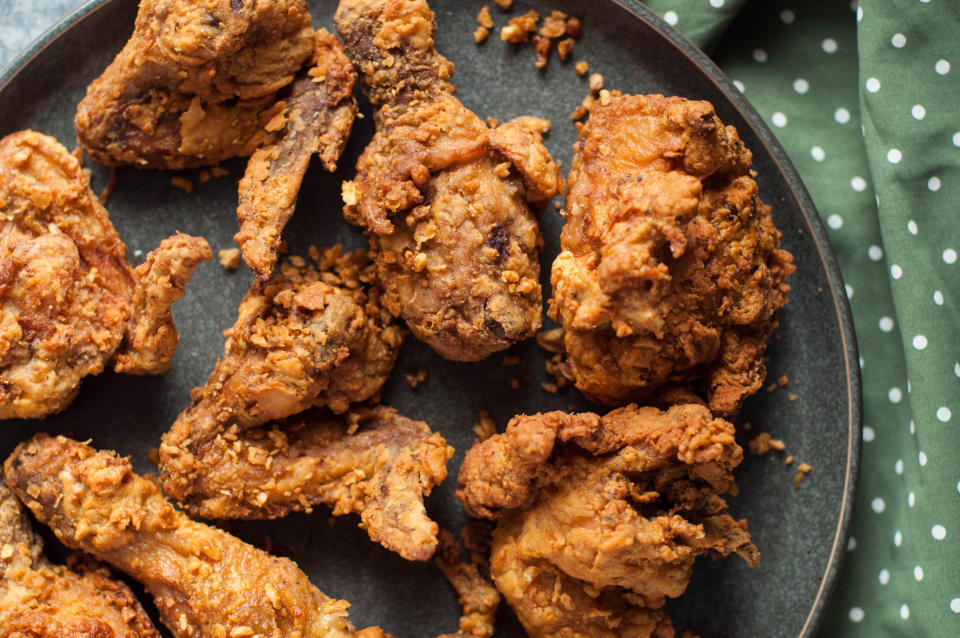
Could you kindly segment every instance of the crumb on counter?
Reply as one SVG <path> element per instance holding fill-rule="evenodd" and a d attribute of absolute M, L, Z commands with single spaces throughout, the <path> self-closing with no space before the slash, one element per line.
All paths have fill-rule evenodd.
<path fill-rule="evenodd" d="M 484 5 L 477 15 L 476 18 L 479 25 L 488 29 L 492 29 L 494 25 L 491 14 L 490 10 L 489 5 Z"/>
<path fill-rule="evenodd" d="M 479 421 L 474 425 L 472 429 L 477 438 L 477 442 L 481 442 L 496 434 L 496 425 L 490 413 L 486 410 L 481 410 L 480 412 Z"/>
<path fill-rule="evenodd" d="M 514 0 L 494 0 L 495 4 L 503 11 L 508 11 L 512 6 Z"/>
<path fill-rule="evenodd" d="M 232 248 L 222 249 L 218 251 L 219 264 L 225 269 L 229 271 L 235 270 L 239 267 L 241 254 L 239 248 Z"/>
<path fill-rule="evenodd" d="M 793 484 L 795 488 L 799 488 L 800 485 L 803 481 L 806 475 L 812 471 L 812 466 L 806 463 L 800 463 L 797 468 L 798 471 L 793 480 Z"/>
<path fill-rule="evenodd" d="M 543 349 L 551 353 L 559 353 L 563 352 L 563 328 L 554 328 L 552 329 L 542 330 L 536 334 L 536 338 L 537 344 Z"/>
<path fill-rule="evenodd" d="M 604 80 L 603 76 L 599 73 L 594 73 L 589 76 L 588 83 L 588 88 L 591 93 L 597 93 L 604 88 Z"/>
<path fill-rule="evenodd" d="M 797 398 L 797 395 L 794 393 L 790 393 L 788 396 L 788 401 L 793 402 L 795 402 Z"/>
<path fill-rule="evenodd" d="M 789 465 L 793 463 L 794 457 L 791 455 L 789 455 L 785 458 L 784 463 L 785 465 Z"/>
<path fill-rule="evenodd" d="M 772 438 L 769 433 L 764 432 L 748 440 L 748 446 L 751 451 L 756 454 L 766 454 L 772 450 L 783 451 L 786 446 L 782 440 Z"/>
<path fill-rule="evenodd" d="M 566 34 L 572 38 L 579 38 L 582 34 L 582 25 L 580 19 L 576 17 L 569 17 L 566 22 Z"/>
<path fill-rule="evenodd" d="M 551 394 L 557 394 L 558 390 L 558 386 L 556 383 L 552 383 L 542 382 L 541 386 L 543 390 Z"/>
<path fill-rule="evenodd" d="M 186 178 L 182 176 L 174 176 L 170 178 L 170 183 L 171 185 L 184 191 L 187 193 L 192 193 L 194 190 L 194 186 L 193 182 Z"/>
<path fill-rule="evenodd" d="M 412 389 L 415 389 L 427 379 L 428 371 L 426 368 L 419 368 L 415 374 L 405 374 L 405 378 Z"/>
<path fill-rule="evenodd" d="M 565 61 L 569 56 L 573 49 L 576 41 L 572 38 L 567 38 L 558 42 L 557 48 L 558 54 L 561 60 Z"/>
<path fill-rule="evenodd" d="M 505 356 L 500 364 L 505 367 L 510 367 L 519 365 L 521 359 L 517 356 Z"/>
<path fill-rule="evenodd" d="M 198 181 L 201 183 L 205 183 L 213 179 L 216 179 L 224 176 L 229 175 L 229 170 L 221 165 L 217 165 L 210 167 L 201 169 L 198 174 Z"/>
<path fill-rule="evenodd" d="M 543 26 L 539 30 L 540 35 L 547 38 L 557 38 L 563 36 L 567 31 L 567 14 L 558 10 L 552 10 L 551 15 L 544 18 Z"/>
<path fill-rule="evenodd" d="M 537 35 L 536 34 L 533 38 L 533 46 L 535 54 L 535 60 L 534 64 L 536 68 L 541 69 L 545 68 L 548 62 L 551 45 L 551 39 Z"/>
<path fill-rule="evenodd" d="M 589 66 L 588 62 L 581 60 L 576 63 L 574 67 L 575 71 L 578 75 L 583 76 L 589 71 Z"/>
<path fill-rule="evenodd" d="M 117 167 L 112 165 L 109 169 L 107 181 L 106 185 L 99 195 L 99 200 L 102 205 L 106 205 L 117 183 Z"/>
<path fill-rule="evenodd" d="M 510 387 L 513 389 L 518 389 L 520 385 L 520 382 L 518 378 L 512 378 L 509 383 Z"/>
<path fill-rule="evenodd" d="M 787 385 L 789 381 L 788 377 L 786 375 L 782 375 L 776 381 L 778 386 L 783 387 Z"/>
<path fill-rule="evenodd" d="M 473 36 L 476 43 L 480 43 L 486 40 L 487 37 L 489 36 L 490 30 L 482 26 L 478 26 L 474 32 Z"/>

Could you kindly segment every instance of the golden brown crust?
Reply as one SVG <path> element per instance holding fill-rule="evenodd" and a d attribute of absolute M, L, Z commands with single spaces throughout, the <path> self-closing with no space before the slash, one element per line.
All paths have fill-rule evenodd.
<path fill-rule="evenodd" d="M 769 208 L 757 198 L 757 186 L 750 171 L 751 155 L 732 128 L 723 126 L 709 103 L 659 96 L 612 95 L 596 102 L 575 146 L 560 254 L 553 264 L 550 316 L 564 325 L 567 365 L 578 386 L 590 399 L 610 406 L 647 398 L 656 390 L 702 376 L 711 410 L 726 417 L 736 413 L 743 399 L 761 387 L 765 374 L 763 356 L 768 338 L 777 325 L 777 312 L 787 301 L 787 277 L 794 271 L 791 254 L 779 248 L 780 233 L 774 227 Z"/>
<path fill-rule="evenodd" d="M 127 586 L 113 577 L 106 568 L 87 557 L 76 556 L 66 567 L 51 564 L 43 554 L 42 540 L 32 530 L 26 512 L 2 479 L 0 479 L 0 626 L 4 635 L 13 638 L 161 638 L 143 609 Z"/>
<path fill-rule="evenodd" d="M 291 86 L 289 94 L 283 102 L 283 126 L 276 141 L 258 149 L 251 157 L 239 186 L 238 214 L 240 229 L 234 238 L 241 247 L 245 262 L 262 280 L 270 275 L 276 261 L 283 228 L 293 213 L 301 183 L 312 155 L 318 153 L 328 172 L 333 172 L 347 141 L 357 110 L 353 92 L 356 74 L 336 36 L 321 28 L 316 33 L 316 46 L 310 69 L 301 73 Z"/>
<path fill-rule="evenodd" d="M 311 511 L 312 505 L 323 503 L 333 508 L 333 515 L 357 513 L 372 540 L 410 560 L 428 560 L 436 550 L 438 527 L 427 515 L 422 498 L 447 476 L 446 464 L 454 451 L 439 434 L 432 432 L 426 423 L 407 419 L 391 408 L 379 406 L 371 408 L 355 408 L 340 417 L 311 412 L 265 428 L 242 429 L 231 425 L 213 439 L 183 442 L 198 470 L 190 474 L 186 485 L 170 474 L 182 468 L 182 463 L 162 462 L 164 485 L 176 485 L 167 491 L 175 494 L 188 513 L 205 518 L 276 518 L 294 511 Z"/>
<path fill-rule="evenodd" d="M 31 131 L 20 131 L 0 140 L 0 285 L 0 418 L 39 418 L 64 409 L 73 399 L 84 376 L 100 373 L 119 349 L 121 359 L 138 365 L 118 363 L 118 369 L 154 373 L 163 372 L 176 345 L 176 334 L 169 317 L 169 304 L 179 295 L 197 260 L 210 257 L 205 240 L 180 235 L 164 244 L 150 259 L 164 266 L 153 272 L 151 265 L 134 272 L 127 260 L 125 247 L 91 188 L 78 160 L 53 138 Z M 145 335 L 141 329 L 150 326 L 160 329 L 160 335 Z M 189 246 L 189 250 L 168 250 L 162 247 Z M 167 267 L 175 278 L 168 281 L 165 277 Z"/>
<path fill-rule="evenodd" d="M 453 96 L 453 65 L 434 49 L 435 18 L 424 0 L 342 0 L 336 14 L 337 27 L 376 111 L 377 133 L 358 161 L 356 179 L 343 184 L 346 219 L 366 229 L 385 290 L 384 303 L 391 313 L 404 319 L 415 335 L 450 360 L 479 360 L 533 334 L 541 326 L 538 252 L 542 241 L 530 207 L 540 208 L 562 188 L 562 176 L 540 141 L 545 121 L 523 118 L 493 131 Z"/>
<path fill-rule="evenodd" d="M 128 164 L 144 168 L 176 169 L 212 165 L 237 155 L 248 155 L 269 137 L 266 128 L 278 90 L 289 84 L 313 49 L 313 34 L 305 0 L 214 0 L 202 3 L 195 0 L 141 0 L 133 36 L 102 75 L 90 85 L 76 112 L 75 124 L 82 149 L 96 161 L 108 165 Z"/>
<path fill-rule="evenodd" d="M 500 595 L 496 589 L 480 571 L 476 563 L 467 563 L 462 560 L 460 545 L 449 531 L 440 529 L 440 544 L 435 562 L 457 592 L 462 611 L 457 633 L 443 635 L 437 638 L 491 638 L 495 635 L 496 623 L 496 615 L 500 600 Z"/>
<path fill-rule="evenodd" d="M 760 557 L 746 530 L 746 522 L 732 519 L 721 496 L 733 485 L 732 471 L 742 459 L 742 450 L 734 441 L 734 427 L 699 405 L 677 405 L 666 411 L 632 405 L 604 415 L 555 412 L 513 418 L 506 431 L 475 445 L 468 453 L 460 472 L 458 496 L 472 515 L 502 519 L 493 535 L 491 573 L 497 586 L 532 636 L 575 635 L 673 636 L 668 618 L 658 610 L 667 597 L 676 597 L 685 591 L 695 558 L 704 554 L 739 554 L 752 566 Z"/>
<path fill-rule="evenodd" d="M 190 520 L 166 501 L 157 485 L 133 473 L 130 463 L 111 452 L 100 452 L 70 439 L 39 434 L 18 447 L 4 465 L 7 482 L 40 521 L 50 526 L 61 541 L 111 564 L 143 583 L 154 598 L 163 623 L 179 638 L 208 638 L 243 635 L 237 629 L 269 638 L 354 636 L 353 628 L 346 618 L 347 602 L 329 598 L 313 586 L 292 560 L 274 557 L 222 531 Z"/>

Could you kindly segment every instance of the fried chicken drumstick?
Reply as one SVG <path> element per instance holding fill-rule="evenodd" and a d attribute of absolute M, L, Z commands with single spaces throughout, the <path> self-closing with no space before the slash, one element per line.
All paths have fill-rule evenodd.
<path fill-rule="evenodd" d="M 136 374 L 162 374 L 168 368 L 178 340 L 169 306 L 183 295 L 186 284 L 196 267 L 212 255 L 204 239 L 178 234 L 163 241 L 135 271 L 127 260 L 125 247 L 91 188 L 78 160 L 53 138 L 31 131 L 21 131 L 0 140 L 0 271 L 0 418 L 40 418 L 63 409 L 74 399 L 84 376 L 100 373 L 110 361 L 117 372 Z"/>
<path fill-rule="evenodd" d="M 160 169 L 177 169 L 213 165 L 231 157 L 249 155 L 270 136 L 265 126 L 275 114 L 276 93 L 292 82 L 297 72 L 314 51 L 314 34 L 305 0 L 141 0 L 133 35 L 107 69 L 89 87 L 77 110 L 75 124 L 81 148 L 98 163 Z"/>
<path fill-rule="evenodd" d="M 563 324 L 567 369 L 581 391 L 596 402 L 612 406 L 648 398 L 655 390 L 703 377 L 710 410 L 721 416 L 735 415 L 743 399 L 761 388 L 766 372 L 763 357 L 769 337 L 777 324 L 777 312 L 787 301 L 787 279 L 794 269 L 790 253 L 779 248 L 780 237 L 767 206 L 758 199 L 756 182 L 751 175 L 751 156 L 732 127 L 722 125 L 711 104 L 672 97 L 613 94 L 609 100 L 598 100 L 580 134 L 569 179 L 561 253 L 553 263 L 550 317 Z"/>
<path fill-rule="evenodd" d="M 161 638 L 140 604 L 126 585 L 112 577 L 107 569 L 80 554 L 72 558 L 68 567 L 53 565 L 43 554 L 43 541 L 32 531 L 25 509 L 0 478 L 0 626 L 4 635 L 16 638 L 63 638 L 103 636 L 114 638 Z"/>
<path fill-rule="evenodd" d="M 99 451 L 67 438 L 38 434 L 15 450 L 4 466 L 7 482 L 40 521 L 48 525 L 65 545 L 84 551 L 112 565 L 141 582 L 154 597 L 162 620 L 176 638 L 217 638 L 258 635 L 267 638 L 316 638 L 357 636 L 372 638 L 384 635 L 376 628 L 357 633 L 347 619 L 347 602 L 329 598 L 310 583 L 306 575 L 289 559 L 273 557 L 221 530 L 193 521 L 173 507 L 162 495 L 158 486 L 134 473 L 129 462 L 112 452 Z"/>
<path fill-rule="evenodd" d="M 415 335 L 450 360 L 476 361 L 532 335 L 541 324 L 538 256 L 541 240 L 531 209 L 541 210 L 562 187 L 563 179 L 539 138 L 549 123 L 525 117 L 492 129 L 453 96 L 453 65 L 434 49 L 435 17 L 424 0 L 341 0 L 336 15 L 336 26 L 375 111 L 376 135 L 358 161 L 356 179 L 343 184 L 346 218 L 367 230 L 385 294 L 384 303 L 391 313 L 404 319 Z"/>
<path fill-rule="evenodd" d="M 262 279 L 267 278 L 273 270 L 281 240 L 281 232 L 294 211 L 300 186 L 312 155 L 318 153 L 326 169 L 332 173 L 346 144 L 357 110 L 357 105 L 353 95 L 356 74 L 337 37 L 320 28 L 316 35 L 316 45 L 309 71 L 301 73 L 293 83 L 284 101 L 283 126 L 277 141 L 256 150 L 251 157 L 239 187 L 238 216 L 241 230 L 233 237 L 240 246 L 245 262 Z"/>
<path fill-rule="evenodd" d="M 326 253 L 321 269 L 288 267 L 266 282 L 256 281 L 242 303 L 237 321 L 229 333 L 224 355 L 205 386 L 194 391 L 192 404 L 180 415 L 160 447 L 161 480 L 165 490 L 192 514 L 213 518 L 273 518 L 320 503 L 331 505 L 335 515 L 358 512 L 371 538 L 411 560 L 428 560 L 437 546 L 437 525 L 426 514 L 422 498 L 446 477 L 446 463 L 454 451 L 424 423 L 408 419 L 385 407 L 354 409 L 339 417 L 317 412 L 277 422 L 312 407 L 324 407 L 339 415 L 353 404 L 375 398 L 392 370 L 403 339 L 403 331 L 379 305 L 376 288 L 368 288 L 374 269 L 362 252 L 342 255 L 335 249 Z"/>
<path fill-rule="evenodd" d="M 532 637 L 566 635 L 657 637 L 674 636 L 670 620 L 661 609 L 666 597 L 678 597 L 687 587 L 695 557 L 710 553 L 720 556 L 737 553 L 752 566 L 760 559 L 743 522 L 732 519 L 721 496 L 732 486 L 732 471 L 742 460 L 742 449 L 735 443 L 733 424 L 713 417 L 703 405 L 677 405 L 665 411 L 631 405 L 604 415 L 555 412 L 513 418 L 506 431 L 473 446 L 460 470 L 458 496 L 472 516 L 501 519 L 493 533 L 491 571 L 494 582 Z"/>

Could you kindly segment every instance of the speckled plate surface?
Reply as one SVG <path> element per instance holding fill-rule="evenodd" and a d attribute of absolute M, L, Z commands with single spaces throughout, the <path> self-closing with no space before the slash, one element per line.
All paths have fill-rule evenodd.
<path fill-rule="evenodd" d="M 785 440 L 790 454 L 814 467 L 799 490 L 792 486 L 794 467 L 785 467 L 782 455 L 747 456 L 737 475 L 740 492 L 732 501 L 733 514 L 747 517 L 764 562 L 752 571 L 738 559 L 699 562 L 686 596 L 668 604 L 677 628 L 689 627 L 704 637 L 813 636 L 844 552 L 856 480 L 860 435 L 860 384 L 855 341 L 839 271 L 814 206 L 780 146 L 752 108 L 705 55 L 633 0 L 516 2 L 512 15 L 533 7 L 543 13 L 558 8 L 583 19 L 585 32 L 573 55 L 604 75 L 607 87 L 635 93 L 661 93 L 711 100 L 724 122 L 735 125 L 753 154 L 762 198 L 773 206 L 773 216 L 798 264 L 791 295 L 770 348 L 769 378 L 789 377 L 788 388 L 753 396 L 740 419 Z M 77 400 L 66 411 L 44 421 L 0 423 L 0 457 L 34 432 L 67 433 L 130 456 L 141 473 L 154 470 L 147 455 L 189 400 L 189 390 L 204 382 L 223 346 L 222 330 L 230 326 L 252 276 L 245 267 L 231 274 L 214 262 L 201 266 L 174 313 L 182 338 L 170 372 L 159 379 L 106 374 L 86 380 Z M 378 624 L 399 638 L 431 636 L 457 629 L 457 598 L 433 563 L 411 564 L 371 542 L 351 515 L 333 520 L 322 506 L 311 515 L 298 514 L 279 521 L 231 524 L 233 533 L 256 543 L 268 535 L 328 594 L 351 601 L 351 618 L 358 627 Z M 490 410 L 501 429 L 513 414 L 553 409 L 597 410 L 570 387 L 553 396 L 543 391 L 544 355 L 531 340 L 502 353 L 521 357 L 520 367 L 501 367 L 502 354 L 475 364 L 448 363 L 411 338 L 384 393 L 383 401 L 439 430 L 456 449 L 448 480 L 427 500 L 430 513 L 443 525 L 458 530 L 467 518 L 453 495 L 458 471 L 481 409 Z M 45 35 L 0 76 L 0 136 L 29 126 L 74 147 L 73 112 L 88 83 L 101 73 L 132 32 L 137 5 L 134 0 L 93 0 Z M 482 1 L 430 0 L 439 22 L 437 48 L 456 63 L 460 99 L 480 115 L 504 119 L 527 113 L 550 118 L 555 124 L 545 142 L 555 157 L 569 167 L 576 133 L 569 116 L 586 92 L 586 81 L 554 55 L 544 73 L 534 69 L 532 48 L 510 46 L 493 36 L 478 47 L 471 38 Z M 122 169 L 108 209 L 135 263 L 175 229 L 205 236 L 215 249 L 231 247 L 235 230 L 236 184 L 245 162 L 229 162 L 230 176 L 199 185 L 191 195 L 170 186 L 170 173 Z M 371 117 L 356 125 L 337 174 L 331 176 L 315 163 L 308 171 L 296 214 L 284 233 L 293 252 L 303 254 L 310 244 L 365 246 L 361 233 L 342 220 L 339 184 L 352 176 L 356 158 L 373 133 Z M 546 246 L 541 259 L 545 299 L 549 297 L 549 266 L 559 249 L 560 217 L 551 206 L 540 218 Z M 335 0 L 310 1 L 315 25 L 332 26 Z M 499 617 L 500 636 L 524 636 L 513 614 L 505 607 Z M 402 376 L 423 366 L 430 370 L 427 382 L 413 391 Z M 94 166 L 94 189 L 103 187 L 106 171 Z M 498 28 L 506 17 L 494 8 Z"/>

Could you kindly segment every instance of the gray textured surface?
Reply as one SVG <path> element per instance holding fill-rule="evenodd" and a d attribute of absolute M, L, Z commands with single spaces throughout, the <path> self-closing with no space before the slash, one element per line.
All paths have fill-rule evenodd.
<path fill-rule="evenodd" d="M 674 44 L 612 2 L 592 3 L 577 54 L 606 76 L 607 86 L 631 92 L 662 92 L 712 100 L 723 120 L 736 126 L 753 151 L 762 196 L 774 206 L 774 216 L 799 264 L 790 301 L 771 349 L 770 377 L 786 374 L 798 401 L 787 402 L 787 392 L 761 393 L 749 402 L 743 418 L 787 440 L 791 454 L 815 467 L 800 491 L 791 486 L 792 471 L 775 455 L 747 457 L 737 476 L 742 493 L 731 503 L 735 514 L 747 517 L 765 562 L 751 571 L 738 559 L 699 562 L 688 594 L 671 606 L 678 626 L 690 626 L 705 636 L 812 636 L 805 624 L 829 569 L 843 509 L 849 454 L 856 454 L 858 402 L 857 378 L 848 378 L 848 367 L 856 362 L 849 326 L 841 325 L 845 303 L 819 221 L 788 171 L 777 165 L 771 136 Z M 183 338 L 169 373 L 162 378 L 136 378 L 105 374 L 86 381 L 76 402 L 65 412 L 42 422 L 6 422 L 0 428 L 0 458 L 35 431 L 64 432 L 132 457 L 140 472 L 152 470 L 147 454 L 188 400 L 189 389 L 204 381 L 223 345 L 221 331 L 233 322 L 238 302 L 251 278 L 246 268 L 231 274 L 212 263 L 203 265 L 174 313 Z M 330 525 L 322 508 L 311 516 L 297 515 L 271 523 L 233 524 L 232 531 L 254 542 L 270 534 L 326 593 L 352 601 L 351 617 L 358 626 L 379 624 L 399 638 L 435 635 L 456 627 L 456 597 L 432 564 L 411 564 L 371 543 L 349 515 Z M 470 429 L 481 409 L 490 409 L 500 428 L 517 412 L 590 407 L 573 389 L 552 397 L 541 390 L 544 356 L 531 341 L 505 352 L 522 357 L 521 368 L 503 368 L 500 355 L 474 365 L 445 362 L 420 343 L 409 341 L 383 399 L 411 417 L 426 420 L 456 447 L 448 481 L 431 495 L 427 508 L 442 524 L 458 530 L 466 518 L 453 496 L 456 472 L 474 436 Z M 478 48 L 472 41 L 477 1 L 464 10 L 463 0 L 431 0 L 439 21 L 438 48 L 457 64 L 458 97 L 480 114 L 503 119 L 526 113 L 550 117 L 556 124 L 545 142 L 555 157 L 569 167 L 575 133 L 568 116 L 586 91 L 586 82 L 554 58 L 544 74 L 533 69 L 531 49 L 508 46 L 493 37 Z M 112 0 L 74 25 L 37 56 L 0 94 L 0 136 L 28 126 L 52 135 L 73 146 L 73 110 L 88 82 L 98 75 L 129 36 L 137 4 L 132 0 Z M 206 236 L 215 249 L 230 246 L 235 229 L 236 186 L 244 162 L 233 161 L 231 177 L 202 184 L 191 196 L 169 186 L 170 174 L 122 169 L 108 209 L 134 260 L 176 229 Z M 373 131 L 370 116 L 356 126 L 336 176 L 313 166 L 307 174 L 298 209 L 285 234 L 294 252 L 303 253 L 309 244 L 362 246 L 363 236 L 341 219 L 339 188 Z M 547 298 L 549 265 L 558 251 L 561 219 L 551 207 L 540 218 L 546 244 L 541 261 Z M 582 3 L 571 0 L 535 0 L 523 3 L 542 11 L 558 8 L 582 16 Z M 315 23 L 330 27 L 335 0 L 310 1 Z M 413 392 L 401 374 L 428 367 L 428 382 Z M 522 636 L 507 610 L 502 612 L 502 636 Z M 103 186 L 103 170 L 94 170 L 94 190 Z M 511 376 L 521 379 L 519 390 L 509 388 Z"/>
<path fill-rule="evenodd" d="M 0 0 L 0 70 L 15 58 L 17 54 L 50 27 L 76 8 L 83 4 L 86 0 Z"/>

